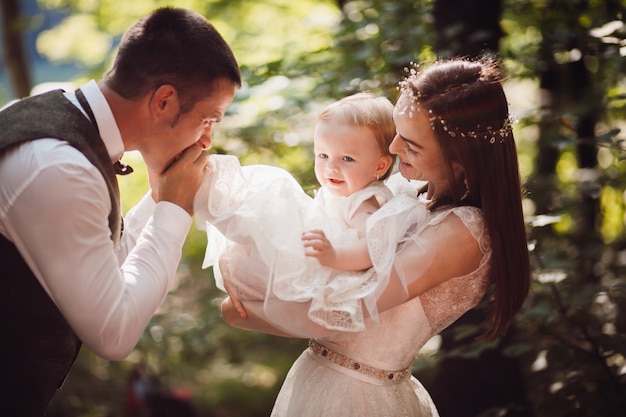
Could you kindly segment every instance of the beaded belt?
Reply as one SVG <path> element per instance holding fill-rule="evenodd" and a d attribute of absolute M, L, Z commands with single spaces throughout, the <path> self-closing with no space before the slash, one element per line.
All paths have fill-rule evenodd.
<path fill-rule="evenodd" d="M 407 367 L 406 369 L 394 371 L 384 370 L 373 367 L 345 356 L 326 347 L 311 339 L 309 342 L 309 348 L 315 355 L 328 360 L 340 366 L 363 374 L 384 381 L 397 381 L 402 379 L 408 375 L 412 370 L 412 366 Z"/>

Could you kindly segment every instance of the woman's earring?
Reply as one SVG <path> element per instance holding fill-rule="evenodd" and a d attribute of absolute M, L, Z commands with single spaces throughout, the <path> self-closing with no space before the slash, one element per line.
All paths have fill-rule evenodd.
<path fill-rule="evenodd" d="M 462 195 L 461 200 L 462 201 L 466 200 L 470 195 L 470 190 L 468 184 L 467 179 L 464 179 L 465 191 L 466 192 Z"/>

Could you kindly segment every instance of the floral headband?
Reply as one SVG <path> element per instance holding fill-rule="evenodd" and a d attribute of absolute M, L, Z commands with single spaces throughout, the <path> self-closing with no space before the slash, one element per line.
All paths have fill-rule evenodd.
<path fill-rule="evenodd" d="M 512 114 L 507 115 L 500 128 L 495 129 L 491 126 L 482 126 L 478 123 L 475 129 L 471 130 L 466 130 L 455 127 L 449 125 L 445 119 L 440 116 L 434 114 L 432 110 L 428 109 L 429 120 L 432 128 L 434 131 L 437 124 L 441 125 L 443 130 L 448 133 L 452 138 L 456 137 L 478 139 L 488 139 L 491 144 L 497 142 L 502 143 L 506 137 L 512 133 L 512 125 L 517 122 L 517 118 Z M 410 98 L 410 104 L 408 104 L 398 112 L 401 116 L 407 113 L 411 119 L 415 111 L 420 111 L 419 107 L 415 105 L 420 102 L 420 92 L 410 87 L 410 80 L 417 75 L 417 71 L 415 67 L 409 69 L 405 69 L 409 74 L 405 79 L 399 82 L 398 87 L 402 94 Z M 460 89 L 466 86 L 467 84 L 453 86 L 442 94 L 453 89 Z"/>
<path fill-rule="evenodd" d="M 509 114 L 504 120 L 501 128 L 495 129 L 491 126 L 485 126 L 483 129 L 480 124 L 477 123 L 476 130 L 469 130 L 465 131 L 459 128 L 449 127 L 445 119 L 433 114 L 432 110 L 428 109 L 430 124 L 434 130 L 437 122 L 441 124 L 443 130 L 453 137 L 459 136 L 463 138 L 482 139 L 488 139 L 491 144 L 495 143 L 497 139 L 501 144 L 512 132 L 512 125 L 518 121 L 513 114 Z"/>

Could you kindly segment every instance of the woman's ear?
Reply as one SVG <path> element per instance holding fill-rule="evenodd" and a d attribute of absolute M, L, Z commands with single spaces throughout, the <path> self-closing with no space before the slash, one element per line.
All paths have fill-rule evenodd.
<path fill-rule="evenodd" d="M 176 89 L 173 85 L 165 84 L 158 87 L 153 93 L 149 103 L 151 115 L 158 121 L 164 120 L 168 122 L 175 120 L 180 110 L 180 103 L 178 94 Z"/>
<path fill-rule="evenodd" d="M 459 182 L 464 180 L 465 178 L 465 171 L 461 164 L 457 162 L 453 162 L 452 165 L 452 171 L 454 178 L 455 182 Z"/>
<path fill-rule="evenodd" d="M 457 162 L 452 163 L 452 173 L 454 178 L 454 182 L 456 190 L 453 190 L 453 194 L 454 192 L 462 202 L 464 200 L 470 196 L 470 192 L 469 187 L 464 168 Z"/>

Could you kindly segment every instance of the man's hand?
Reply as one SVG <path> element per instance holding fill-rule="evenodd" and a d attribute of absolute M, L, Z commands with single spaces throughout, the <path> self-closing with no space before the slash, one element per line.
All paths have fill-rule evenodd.
<path fill-rule="evenodd" d="M 168 201 L 177 205 L 187 211 L 190 215 L 194 215 L 193 208 L 194 198 L 203 180 L 208 162 L 208 156 L 199 144 L 195 143 L 181 152 L 173 161 L 158 177 L 156 192 L 153 187 L 153 196 L 157 202 L 162 201 Z M 151 186 L 156 181 L 151 180 Z"/>

